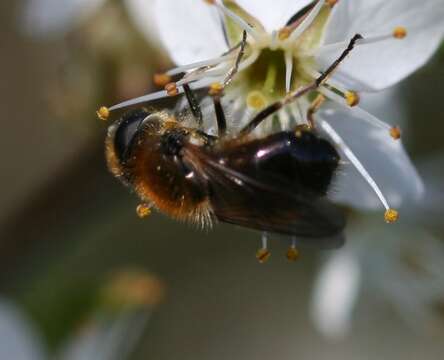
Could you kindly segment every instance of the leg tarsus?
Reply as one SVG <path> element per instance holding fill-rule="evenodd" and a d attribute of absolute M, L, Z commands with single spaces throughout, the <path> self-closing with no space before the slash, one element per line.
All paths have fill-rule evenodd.
<path fill-rule="evenodd" d="M 336 69 L 340 64 L 349 54 L 353 49 L 357 41 L 363 38 L 360 34 L 355 34 L 347 47 L 338 58 L 324 73 L 311 83 L 294 91 L 286 96 L 281 100 L 274 103 L 265 108 L 254 117 L 239 133 L 244 136 L 247 135 L 252 131 L 263 121 L 270 115 L 280 110 L 284 106 L 298 98 L 320 87 Z"/>
<path fill-rule="evenodd" d="M 240 63 L 245 53 L 246 42 L 247 38 L 247 33 L 244 29 L 243 34 L 243 36 L 242 40 L 240 44 L 240 49 L 234 65 L 230 70 L 224 80 L 223 84 L 223 88 L 224 88 L 229 85 L 238 71 Z"/>
<path fill-rule="evenodd" d="M 183 87 L 186 97 L 192 113 L 200 129 L 202 127 L 203 121 L 203 117 L 201 109 L 199 104 L 193 92 L 188 84 L 184 84 Z"/>
<path fill-rule="evenodd" d="M 226 119 L 223 108 L 221 103 L 221 99 L 220 95 L 213 95 L 213 100 L 215 112 L 218 129 L 218 136 L 223 138 L 226 134 L 227 125 L 226 124 Z"/>

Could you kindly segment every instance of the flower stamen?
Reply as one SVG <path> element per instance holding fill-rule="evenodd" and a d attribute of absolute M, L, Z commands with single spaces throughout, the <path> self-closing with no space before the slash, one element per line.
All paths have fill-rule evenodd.
<path fill-rule="evenodd" d="M 318 1 L 311 11 L 308 14 L 305 18 L 297 27 L 293 29 L 290 27 L 288 27 L 290 31 L 292 31 L 290 35 L 288 36 L 287 41 L 293 42 L 294 41 L 311 25 L 317 16 L 320 12 L 325 3 L 324 0 L 318 0 Z M 279 36 L 285 38 L 286 32 L 282 29 L 284 32 Z"/>
<path fill-rule="evenodd" d="M 344 93 L 344 97 L 348 106 L 353 107 L 358 105 L 360 101 L 360 98 L 358 94 L 354 91 L 347 91 Z"/>
<path fill-rule="evenodd" d="M 399 26 L 395 28 L 393 32 L 393 37 L 397 39 L 402 39 L 406 37 L 407 35 L 407 31 L 405 27 Z"/>
<path fill-rule="evenodd" d="M 268 261 L 271 255 L 270 251 L 268 249 L 268 235 L 265 231 L 264 233 L 263 231 L 261 241 L 262 239 L 262 246 L 256 253 L 256 257 L 258 261 L 262 264 Z"/>
<path fill-rule="evenodd" d="M 267 104 L 267 99 L 264 94 L 260 91 L 256 90 L 250 92 L 247 96 L 246 103 L 248 107 L 254 110 L 260 110 L 264 108 Z"/>
<path fill-rule="evenodd" d="M 391 223 L 396 221 L 398 217 L 398 213 L 394 209 L 390 208 L 386 199 L 379 187 L 356 156 L 335 130 L 325 121 L 320 120 L 321 126 L 324 130 L 330 137 L 333 141 L 343 152 L 348 159 L 376 194 L 386 210 L 385 215 L 385 220 Z"/>
<path fill-rule="evenodd" d="M 177 84 L 175 82 L 171 82 L 166 85 L 165 86 L 165 90 L 167 93 L 167 95 L 171 97 L 174 96 L 178 95 L 178 91 Z"/>
<path fill-rule="evenodd" d="M 326 0 L 325 2 L 331 7 L 333 8 L 338 2 L 340 0 Z"/>
<path fill-rule="evenodd" d="M 403 39 L 407 36 L 407 32 L 406 28 L 402 27 L 396 27 L 391 33 L 381 34 L 379 35 L 367 36 L 357 41 L 356 44 L 357 46 L 362 45 L 367 45 L 372 44 L 391 39 Z M 344 41 L 339 42 L 325 45 L 317 49 L 314 54 L 303 54 L 307 56 L 314 55 L 318 55 L 324 52 L 332 51 L 342 49 L 347 43 L 348 42 Z"/>
<path fill-rule="evenodd" d="M 168 83 L 172 81 L 171 76 L 166 73 L 155 73 L 153 77 L 153 81 L 155 85 L 161 87 L 165 87 Z"/>
<path fill-rule="evenodd" d="M 110 109 L 104 106 L 103 106 L 99 108 L 99 109 L 96 113 L 99 119 L 104 121 L 108 120 L 110 113 Z"/>
<path fill-rule="evenodd" d="M 359 113 L 359 117 L 373 126 L 377 127 L 387 132 L 393 139 L 398 140 L 401 136 L 399 127 L 393 127 L 367 112 L 362 109 L 358 105 L 353 106 L 355 112 Z M 337 91 L 333 91 L 334 87 L 328 86 L 330 85 L 325 83 L 323 87 L 319 88 L 319 92 L 321 93 L 329 99 L 337 103 L 342 106 L 346 105 L 351 106 L 348 104 L 344 104 L 344 97 L 338 94 L 339 90 Z"/>
<path fill-rule="evenodd" d="M 290 52 L 285 52 L 285 62 L 286 70 L 285 85 L 286 91 L 288 94 L 291 90 L 291 83 L 293 72 L 293 54 Z"/>
<path fill-rule="evenodd" d="M 163 90 L 156 92 L 147 94 L 136 98 L 130 99 L 112 106 L 108 109 L 110 112 L 119 109 L 143 103 L 161 99 L 168 97 L 167 91 Z M 191 88 L 194 90 L 204 88 L 209 86 L 215 79 L 201 79 L 201 80 L 193 82 Z M 177 87 L 177 94 L 183 93 L 183 89 L 181 87 Z"/>
<path fill-rule="evenodd" d="M 206 60 L 188 64 L 186 65 L 180 66 L 167 71 L 165 74 L 170 76 L 182 73 L 190 70 L 202 68 L 213 67 L 222 63 L 227 62 L 227 61 L 235 58 L 234 54 L 230 54 Z"/>
<path fill-rule="evenodd" d="M 393 126 L 390 130 L 390 134 L 393 139 L 398 140 L 401 138 L 401 130 L 399 126 Z"/>
<path fill-rule="evenodd" d="M 216 6 L 224 15 L 228 17 L 235 23 L 243 30 L 245 31 L 251 36 L 258 42 L 260 41 L 260 35 L 256 32 L 252 26 L 238 15 L 226 7 L 223 3 L 223 1 L 217 0 L 214 0 L 210 1 L 206 1 L 208 4 Z"/>

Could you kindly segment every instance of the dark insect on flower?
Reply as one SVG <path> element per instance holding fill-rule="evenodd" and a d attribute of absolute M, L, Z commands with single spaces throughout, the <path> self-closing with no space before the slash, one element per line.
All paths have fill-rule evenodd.
<path fill-rule="evenodd" d="M 109 168 L 123 183 L 132 187 L 145 204 L 138 207 L 138 213 L 141 217 L 148 215 L 152 206 L 176 219 L 192 222 L 204 227 L 216 220 L 262 231 L 264 244 L 257 254 L 258 259 L 263 263 L 269 256 L 266 233 L 275 233 L 292 236 L 293 242 L 287 254 L 288 260 L 295 260 L 298 255 L 295 245 L 295 239 L 321 247 L 334 247 L 343 243 L 342 233 L 345 225 L 344 214 L 326 198 L 341 159 L 334 145 L 317 134 L 313 118 L 318 106 L 315 100 L 308 116 L 310 125 L 299 125 L 292 131 L 281 131 L 259 138 L 252 137 L 252 132 L 259 125 L 292 101 L 319 88 L 349 53 L 361 36 L 355 35 L 340 57 L 321 75 L 314 81 L 302 87 L 260 111 L 234 137 L 227 135 L 227 124 L 221 100 L 225 86 L 229 84 L 236 73 L 245 48 L 247 35 L 245 31 L 237 59 L 223 83 L 211 84 L 209 93 L 213 100 L 218 136 L 212 136 L 202 130 L 202 113 L 194 94 L 188 86 L 182 86 L 197 124 L 193 127 L 185 126 L 173 116 L 164 111 L 151 113 L 142 108 L 127 113 L 115 124 L 110 127 L 106 143 L 106 152 Z M 110 116 L 107 108 L 101 108 L 98 114 L 103 118 Z M 167 90 L 176 94 L 177 89 L 172 83 Z M 397 212 L 390 210 L 395 218 Z"/>
<path fill-rule="evenodd" d="M 195 129 L 185 127 L 165 113 L 149 113 L 141 108 L 128 113 L 115 125 L 110 128 L 107 140 L 107 156 L 110 169 L 123 182 L 133 187 L 142 200 L 152 204 L 161 211 L 176 219 L 188 221 L 204 226 L 211 224 L 213 218 L 226 222 L 264 231 L 311 238 L 335 236 L 345 227 L 342 213 L 325 198 L 340 159 L 336 149 L 327 141 L 318 137 L 313 131 L 298 127 L 295 132 L 282 131 L 261 139 L 250 139 L 247 135 L 233 139 L 217 138 Z"/>

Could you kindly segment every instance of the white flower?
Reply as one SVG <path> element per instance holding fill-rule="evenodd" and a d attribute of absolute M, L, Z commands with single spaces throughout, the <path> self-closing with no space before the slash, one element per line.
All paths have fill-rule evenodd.
<path fill-rule="evenodd" d="M 40 337 L 33 326 L 30 323 L 28 318 L 23 315 L 19 308 L 10 302 L 0 298 L 0 358 L 3 359 L 26 360 L 41 360 L 46 359 L 46 350 Z"/>
<path fill-rule="evenodd" d="M 237 73 L 225 93 L 224 104 L 231 114 L 230 129 L 234 132 L 268 104 L 280 100 L 288 94 L 317 79 L 346 48 L 354 34 L 360 34 L 364 37 L 356 42 L 356 47 L 328 80 L 316 92 L 329 100 L 316 115 L 315 123 L 318 130 L 330 137 L 353 166 L 344 166 L 343 179 L 338 180 L 338 189 L 332 196 L 337 200 L 360 207 L 373 208 L 382 203 L 390 220 L 396 219 L 396 213 L 389 210 L 391 206 L 399 206 L 404 198 L 418 199 L 423 191 L 423 185 L 399 141 L 392 139 L 397 137 L 397 129 L 381 121 L 358 106 L 360 98 L 365 98 L 367 92 L 378 91 L 393 85 L 406 77 L 428 60 L 440 44 L 444 31 L 444 0 L 428 0 L 424 2 L 397 0 L 388 1 L 338 0 L 275 0 L 271 2 L 248 0 L 162 0 L 154 2 L 154 10 L 162 43 L 179 66 L 167 72 L 168 77 L 184 73 L 184 77 L 174 84 L 177 88 L 173 93 L 181 93 L 183 84 L 188 84 L 194 89 L 206 88 L 212 84 L 223 82 L 238 57 L 236 49 L 244 31 L 248 34 L 246 49 Z M 278 114 L 280 129 L 288 129 L 308 122 L 306 114 L 312 99 L 311 94 L 299 97 L 292 105 L 284 107 Z M 162 91 L 114 105 L 110 110 L 165 97 L 167 92 Z M 211 104 L 207 99 L 201 104 L 207 117 L 207 130 L 211 132 L 214 128 Z M 269 133 L 276 124 L 271 121 L 264 121 L 255 132 L 258 136 Z M 366 181 L 374 193 L 362 189 Z"/>
<path fill-rule="evenodd" d="M 324 335 L 333 340 L 339 340 L 346 336 L 352 327 L 353 310 L 358 301 L 358 295 L 364 293 L 373 305 L 375 299 L 382 299 L 390 303 L 413 329 L 419 332 L 442 329 L 444 324 L 439 321 L 437 307 L 444 300 L 444 247 L 442 242 L 428 233 L 415 227 L 405 226 L 399 228 L 381 229 L 377 222 L 368 219 L 364 222 L 359 222 L 349 231 L 354 240 L 342 249 L 331 255 L 322 267 L 315 284 L 311 306 L 311 315 L 316 328 Z"/>

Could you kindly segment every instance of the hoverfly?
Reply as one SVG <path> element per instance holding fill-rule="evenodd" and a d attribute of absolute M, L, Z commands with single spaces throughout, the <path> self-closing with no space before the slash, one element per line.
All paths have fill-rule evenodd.
<path fill-rule="evenodd" d="M 341 159 L 335 147 L 328 141 L 320 137 L 314 128 L 309 126 L 298 126 L 292 131 L 281 131 L 262 138 L 255 138 L 250 135 L 259 124 L 291 101 L 319 87 L 352 49 L 356 41 L 362 37 L 356 35 L 338 59 L 314 82 L 305 86 L 263 109 L 233 138 L 226 135 L 226 121 L 221 102 L 223 86 L 211 88 L 219 136 L 212 136 L 195 127 L 186 127 L 173 116 L 164 111 L 150 112 L 143 108 L 133 110 L 125 114 L 109 128 L 106 140 L 106 155 L 109 168 L 114 175 L 126 185 L 131 187 L 144 202 L 175 219 L 207 226 L 216 220 L 268 233 L 276 233 L 304 239 L 308 243 L 329 247 L 342 243 L 341 235 L 345 225 L 343 212 L 328 200 L 327 195 Z M 183 87 L 196 120 L 201 121 L 201 113 L 193 94 L 188 87 Z M 238 58 L 244 50 L 242 45 Z M 237 71 L 234 67 L 231 76 Z"/>

